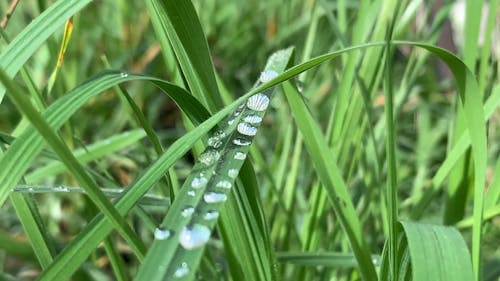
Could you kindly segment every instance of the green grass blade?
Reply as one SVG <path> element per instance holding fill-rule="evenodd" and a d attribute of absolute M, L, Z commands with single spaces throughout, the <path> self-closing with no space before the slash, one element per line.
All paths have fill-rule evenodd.
<path fill-rule="evenodd" d="M 29 119 L 32 124 L 38 131 L 53 150 L 57 153 L 61 160 L 71 172 L 78 182 L 85 188 L 88 195 L 94 204 L 114 223 L 116 228 L 133 249 L 136 255 L 141 259 L 145 253 L 145 247 L 121 215 L 117 211 L 99 188 L 93 179 L 89 175 L 78 161 L 64 142 L 50 126 L 44 118 L 33 106 L 30 102 L 24 95 L 20 87 L 15 84 L 10 79 L 3 71 L 0 71 L 0 80 L 8 91 L 9 96 L 20 111 Z"/>
<path fill-rule="evenodd" d="M 39 16 L 32 21 L 7 47 L 0 56 L 0 68 L 6 73 L 9 78 L 13 78 L 26 62 L 43 43 L 71 17 L 77 13 L 91 2 L 91 0 L 83 0 L 75 1 L 59 0 L 51 6 Z M 5 93 L 4 85 L 0 85 L 0 102 L 2 101 Z"/>
<path fill-rule="evenodd" d="M 293 115 L 296 123 L 304 137 L 304 142 L 316 169 L 317 174 L 327 191 L 334 210 L 349 241 L 354 254 L 360 266 L 360 270 L 361 274 L 365 280 L 377 280 L 377 276 L 372 262 L 370 253 L 363 235 L 361 226 L 354 207 L 346 184 L 343 179 L 335 161 L 336 157 L 332 153 L 320 129 L 305 104 L 300 95 L 293 87 L 290 83 L 284 83 L 284 90 Z"/>
<path fill-rule="evenodd" d="M 152 23 L 158 37 L 163 37 L 167 36 L 172 47 L 175 53 L 179 64 L 192 94 L 199 100 L 212 112 L 222 107 L 222 100 L 219 93 L 209 52 L 205 36 L 193 5 L 190 0 L 168 0 L 164 1 L 156 0 L 148 0 L 146 3 L 151 16 Z M 160 42 L 165 42 L 165 40 L 160 40 Z"/>
<path fill-rule="evenodd" d="M 410 222 L 401 222 L 406 236 L 411 261 L 412 281 L 425 281 L 430 280 L 441 281 L 458 280 L 469 281 L 474 279 L 470 255 L 466 244 L 459 232 L 455 229 L 450 227 L 422 224 Z"/>
<path fill-rule="evenodd" d="M 50 240 L 50 237 L 38 211 L 34 198 L 28 194 L 16 194 L 14 193 L 10 195 L 11 201 L 22 224 L 23 224 L 23 228 L 29 240 L 35 254 L 42 269 L 43 268 L 47 268 L 52 262 L 56 253 L 54 242 Z"/>
<path fill-rule="evenodd" d="M 475 280 L 480 280 L 481 264 L 481 253 L 482 225 L 484 198 L 484 185 L 486 178 L 487 150 L 486 147 L 486 127 L 484 123 L 485 114 L 483 108 L 482 100 L 478 95 L 479 86 L 472 73 L 461 60 L 451 53 L 443 49 L 433 46 L 424 44 L 405 42 L 408 44 L 426 49 L 436 55 L 448 65 L 456 80 L 461 102 L 465 116 L 465 120 L 471 139 L 471 143 L 474 168 L 474 209 L 473 207 L 474 218 L 472 248 L 472 261 L 474 269 Z"/>

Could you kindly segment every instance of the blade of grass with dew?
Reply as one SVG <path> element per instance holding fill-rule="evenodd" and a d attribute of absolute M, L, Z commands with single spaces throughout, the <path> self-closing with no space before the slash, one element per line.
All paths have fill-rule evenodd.
<path fill-rule="evenodd" d="M 84 189 L 79 187 L 74 187 L 61 185 L 55 186 L 31 185 L 17 185 L 12 189 L 12 193 L 27 193 L 31 194 L 48 193 L 75 193 L 84 194 L 86 193 Z M 137 203 L 141 205 L 158 206 L 167 207 L 170 205 L 170 201 L 168 197 L 162 197 L 154 195 L 149 194 L 144 197 Z M 101 188 L 103 192 L 107 197 L 112 198 L 118 198 L 122 193 L 124 189 L 112 188 Z"/>
<path fill-rule="evenodd" d="M 148 0 L 146 2 L 157 37 L 163 37 L 167 36 L 178 61 L 191 92 L 204 105 L 212 112 L 219 109 L 223 106 L 222 100 L 219 93 L 209 52 L 207 42 L 197 15 L 193 5 L 190 0 L 168 0 L 164 1 L 156 0 Z M 160 43 L 165 42 L 167 40 L 160 40 Z M 166 47 L 162 47 L 166 52 Z"/>
<path fill-rule="evenodd" d="M 246 94 L 211 117 L 199 125 L 196 129 L 187 133 L 176 141 L 146 170 L 144 174 L 133 183 L 116 202 L 116 208 L 122 214 L 126 214 L 151 187 L 155 183 L 163 176 L 165 171 L 167 170 L 180 158 L 203 136 L 219 123 L 227 115 L 232 112 L 247 99 L 252 95 L 269 87 L 268 84 Z M 97 246 L 103 238 L 112 231 L 112 226 L 109 221 L 105 220 L 103 216 L 99 215 L 87 225 L 87 226 L 73 242 L 68 245 L 49 268 L 42 273 L 40 280 L 52 280 L 67 279 L 83 262 Z M 196 110 L 187 109 L 180 107 L 190 116 L 194 122 L 200 118 Z M 203 108 L 199 103 L 191 105 L 187 102 L 187 106 L 191 106 L 195 107 L 199 105 Z M 209 114 L 205 109 L 204 113 Z M 189 96 L 188 100 L 193 98 Z"/>
<path fill-rule="evenodd" d="M 422 281 L 433 280 L 437 281 L 460 280 L 467 281 L 474 280 L 474 275 L 469 252 L 464 240 L 459 232 L 455 229 L 451 227 L 416 223 L 410 222 L 401 222 L 407 242 L 411 263 L 412 280 L 417 281 Z"/>
<path fill-rule="evenodd" d="M 305 104 L 300 95 L 290 83 L 284 82 L 284 91 L 296 123 L 304 137 L 304 142 L 316 169 L 317 174 L 326 189 L 335 213 L 339 220 L 341 225 L 347 236 L 354 254 L 359 265 L 359 269 L 362 277 L 366 280 L 377 280 L 377 276 L 371 258 L 369 250 L 363 236 L 361 226 L 349 194 L 348 189 L 335 162 L 335 158 L 327 144 L 324 136 Z"/>
<path fill-rule="evenodd" d="M 6 73 L 9 78 L 13 78 L 26 62 L 43 43 L 50 36 L 56 31 L 71 17 L 77 13 L 91 2 L 91 0 L 70 1 L 64 0 L 59 0 L 51 6 L 39 16 L 32 21 L 7 47 L 0 56 L 0 68 Z M 0 102 L 2 101 L 5 93 L 4 85 L 0 85 Z"/>
<path fill-rule="evenodd" d="M 107 155 L 109 155 L 130 145 L 135 143 L 146 136 L 144 130 L 140 129 L 122 133 L 111 137 L 107 139 L 98 141 L 84 148 L 78 149 L 72 152 L 81 164 L 90 162 Z M 34 183 L 50 176 L 56 175 L 66 170 L 64 164 L 58 161 L 52 161 L 47 163 L 41 168 L 34 171 L 26 175 L 25 178 L 28 183 Z"/>
<path fill-rule="evenodd" d="M 140 260 L 145 253 L 145 247 L 142 242 L 133 231 L 130 227 L 105 196 L 94 181 L 83 167 L 73 155 L 68 147 L 59 136 L 56 131 L 51 128 L 49 124 L 44 118 L 34 107 L 28 98 L 24 96 L 21 88 L 13 82 L 10 79 L 4 72 L 0 70 L 0 80 L 6 88 L 10 98 L 16 106 L 31 122 L 31 123 L 43 137 L 49 145 L 58 155 L 61 160 L 72 173 L 73 177 L 85 188 L 88 195 L 92 201 L 115 225 L 117 230 L 130 245 Z"/>
<path fill-rule="evenodd" d="M 246 105 L 239 108 L 227 120 L 227 124 L 220 124 L 220 130 L 216 131 L 208 140 L 208 148 L 199 158 L 190 175 L 186 180 L 176 200 L 172 205 L 157 231 L 162 234 L 166 233 L 168 237 L 158 235 L 137 275 L 137 280 L 161 280 L 168 278 L 181 277 L 186 280 L 193 279 L 205 246 L 216 223 L 222 208 L 225 202 L 248 152 L 251 143 L 269 103 L 274 88 L 270 88 L 249 98 Z M 271 56 L 267 65 L 260 78 L 260 82 L 264 83 L 275 77 L 286 68 L 293 49 L 288 49 L 277 52 Z M 261 263 L 252 274 L 258 280 L 273 280 L 272 269 L 272 263 L 267 262 L 267 266 Z M 251 258 L 259 260 L 259 255 L 255 255 Z M 263 251 L 258 249 L 252 251 L 257 253 Z"/>

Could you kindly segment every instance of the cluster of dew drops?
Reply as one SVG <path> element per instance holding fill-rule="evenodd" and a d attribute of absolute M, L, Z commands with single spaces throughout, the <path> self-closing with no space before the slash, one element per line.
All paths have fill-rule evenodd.
<path fill-rule="evenodd" d="M 197 223 L 190 226 L 184 227 L 179 236 L 179 242 L 184 249 L 189 250 L 195 249 L 204 246 L 208 241 L 212 232 L 207 226 Z M 222 140 L 226 135 L 222 132 L 216 132 L 208 141 L 209 146 L 215 148 L 207 150 L 199 157 L 199 161 L 207 166 L 213 164 L 219 160 L 220 154 L 216 149 L 222 145 Z M 250 114 L 245 117 L 242 122 L 237 125 L 237 130 L 240 134 L 251 137 L 256 135 L 257 129 L 254 125 L 259 123 L 263 120 L 258 114 Z M 269 105 L 270 100 L 268 96 L 262 93 L 257 93 L 249 98 L 246 103 L 247 108 L 254 111 L 259 112 L 265 111 Z M 203 199 L 208 204 L 225 202 L 227 199 L 227 194 L 210 191 L 204 194 Z M 188 191 L 188 196 L 195 196 L 195 189 L 199 189 L 206 186 L 208 182 L 207 178 L 201 172 L 200 175 L 194 178 L 191 182 L 191 186 L 193 190 Z M 168 239 L 172 234 L 169 230 L 162 228 L 156 228 L 154 232 L 155 239 L 160 240 Z M 265 83 L 275 78 L 278 74 L 274 71 L 270 70 L 263 71 L 259 79 L 261 83 Z M 175 271 L 174 276 L 179 278 L 189 274 L 189 268 L 187 263 L 183 262 Z M 232 188 L 232 183 L 227 180 L 221 180 L 216 183 L 216 187 L 227 189 Z M 218 218 L 219 213 L 214 210 L 204 214 L 203 218 L 206 220 L 213 220 Z M 240 138 L 235 138 L 232 143 L 239 146 L 249 146 L 251 141 Z M 185 217 L 191 216 L 195 211 L 194 207 L 188 206 L 181 211 L 181 215 Z M 229 169 L 227 176 L 234 180 L 238 175 L 238 169 Z M 243 160 L 247 157 L 245 153 L 239 151 L 234 154 L 234 159 L 239 160 Z"/>

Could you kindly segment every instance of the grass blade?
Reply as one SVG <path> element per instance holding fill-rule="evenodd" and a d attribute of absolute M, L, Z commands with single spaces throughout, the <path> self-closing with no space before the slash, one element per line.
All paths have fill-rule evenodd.
<path fill-rule="evenodd" d="M 0 56 L 0 68 L 6 73 L 8 78 L 13 78 L 26 62 L 29 58 L 43 43 L 50 36 L 57 30 L 71 17 L 77 13 L 91 2 L 91 0 L 83 0 L 75 1 L 59 0 L 51 6 L 39 16 L 30 23 L 7 47 Z M 0 85 L 0 103 L 5 95 L 5 89 L 3 85 Z"/>
<path fill-rule="evenodd" d="M 242 106 L 229 117 L 226 124 L 221 124 L 220 129 L 214 133 L 208 141 L 209 147 L 200 157 L 191 174 L 186 180 L 176 200 L 172 205 L 158 230 L 162 235 L 158 235 L 137 275 L 137 280 L 161 280 L 178 277 L 187 280 L 192 280 L 206 244 L 214 227 L 222 207 L 227 198 L 247 154 L 251 143 L 268 105 L 273 88 L 270 88 L 249 98 L 246 107 Z M 284 70 L 292 53 L 292 48 L 272 54 L 259 82 L 264 83 L 273 78 Z M 261 272 L 257 272 L 256 280 L 270 280 L 271 276 Z M 257 266 L 257 269 L 264 270 L 264 268 Z"/>
<path fill-rule="evenodd" d="M 152 23 L 158 37 L 163 37 L 167 36 L 176 56 L 191 92 L 204 105 L 212 112 L 222 107 L 222 101 L 219 93 L 205 36 L 193 5 L 190 0 L 168 0 L 164 1 L 156 0 L 148 0 L 146 3 L 151 16 Z M 164 51 L 168 50 L 163 46 Z M 160 40 L 160 42 L 165 42 L 165 40 Z"/>
<path fill-rule="evenodd" d="M 145 252 L 145 247 L 121 215 L 119 214 L 99 188 L 95 182 L 88 174 L 83 167 L 78 161 L 64 142 L 50 126 L 44 118 L 33 106 L 28 99 L 24 96 L 22 91 L 17 85 L 13 83 L 3 71 L 0 71 L 0 80 L 8 91 L 9 96 L 20 111 L 29 119 L 32 124 L 38 131 L 53 150 L 57 153 L 61 160 L 72 173 L 73 175 L 86 191 L 90 198 L 103 213 L 114 223 L 116 228 L 132 247 L 136 255 L 141 259 Z"/>
<path fill-rule="evenodd" d="M 443 226 L 430 225 L 408 222 L 401 222 L 406 236 L 411 262 L 412 280 L 417 281 L 435 280 L 436 281 L 461 280 L 466 281 L 473 280 L 473 274 L 469 251 L 460 233 L 454 228 Z"/>

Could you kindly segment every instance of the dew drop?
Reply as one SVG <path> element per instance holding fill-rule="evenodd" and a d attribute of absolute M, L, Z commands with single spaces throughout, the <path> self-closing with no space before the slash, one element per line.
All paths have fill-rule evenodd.
<path fill-rule="evenodd" d="M 220 158 L 220 154 L 218 151 L 214 150 L 207 150 L 199 156 L 199 161 L 205 164 L 206 165 L 211 165 L 215 163 Z"/>
<path fill-rule="evenodd" d="M 219 212 L 218 212 L 214 210 L 210 210 L 212 211 L 208 211 L 204 216 L 205 221 L 206 220 L 210 220 L 217 219 L 219 216 Z"/>
<path fill-rule="evenodd" d="M 222 140 L 225 136 L 225 133 L 222 131 L 218 131 L 212 135 L 208 140 L 207 145 L 215 148 L 219 148 L 223 144 Z"/>
<path fill-rule="evenodd" d="M 194 212 L 195 211 L 194 207 L 189 206 L 182 210 L 181 214 L 183 217 L 187 217 L 191 216 Z"/>
<path fill-rule="evenodd" d="M 189 268 L 187 264 L 188 263 L 183 262 L 176 270 L 174 274 L 174 277 L 179 278 L 183 277 L 189 273 Z"/>
<path fill-rule="evenodd" d="M 61 192 L 70 192 L 70 189 L 68 187 L 62 186 L 56 186 L 55 189 L 56 191 Z"/>
<path fill-rule="evenodd" d="M 160 228 L 156 228 L 154 231 L 154 235 L 155 239 L 160 240 L 164 240 L 170 237 L 170 231 L 165 229 Z"/>
<path fill-rule="evenodd" d="M 246 154 L 242 152 L 239 151 L 235 153 L 234 158 L 236 160 L 244 160 L 246 158 Z"/>
<path fill-rule="evenodd" d="M 232 186 L 231 182 L 230 182 L 226 180 L 223 180 L 219 181 L 216 185 L 216 187 L 218 187 L 226 189 L 230 189 Z"/>
<path fill-rule="evenodd" d="M 237 127 L 238 132 L 244 135 L 251 136 L 255 136 L 257 132 L 257 128 L 252 126 L 247 123 L 239 123 Z"/>
<path fill-rule="evenodd" d="M 262 111 L 266 110 L 268 106 L 270 101 L 268 97 L 265 94 L 259 93 L 250 97 L 247 101 L 247 107 L 252 110 L 258 111 Z"/>
<path fill-rule="evenodd" d="M 191 227 L 184 227 L 180 235 L 179 242 L 185 249 L 189 250 L 201 247 L 207 243 L 210 237 L 211 232 L 208 227 L 200 224 L 195 224 Z"/>
<path fill-rule="evenodd" d="M 239 173 L 237 169 L 229 169 L 228 172 L 228 176 L 234 179 L 238 176 L 238 172 Z"/>
<path fill-rule="evenodd" d="M 191 190 L 187 192 L 188 196 L 194 197 L 196 195 L 194 190 Z"/>
<path fill-rule="evenodd" d="M 262 120 L 262 118 L 260 116 L 256 115 L 250 115 L 246 116 L 243 120 L 245 122 L 253 124 L 257 124 L 261 122 Z"/>
<path fill-rule="evenodd" d="M 209 193 L 205 193 L 203 198 L 206 203 L 218 203 L 225 202 L 227 199 L 227 195 L 223 193 L 211 192 L 207 192 Z"/>
<path fill-rule="evenodd" d="M 247 146 L 251 144 L 251 141 L 246 140 L 238 138 L 233 140 L 233 143 L 239 146 Z"/>
<path fill-rule="evenodd" d="M 276 71 L 272 70 L 266 70 L 262 72 L 259 78 L 259 80 L 263 83 L 269 82 L 270 81 L 279 75 L 278 74 Z"/>
<path fill-rule="evenodd" d="M 204 176 L 199 176 L 197 177 L 196 177 L 192 180 L 191 185 L 193 188 L 198 189 L 203 187 L 206 186 L 206 185 L 208 181 Z"/>
<path fill-rule="evenodd" d="M 128 73 L 123 72 L 119 75 L 123 78 L 124 78 L 128 77 Z"/>
<path fill-rule="evenodd" d="M 230 118 L 232 119 L 228 120 L 227 124 L 230 125 L 232 125 L 234 123 L 235 119 L 236 118 Z"/>

